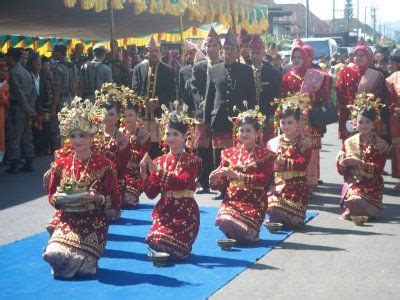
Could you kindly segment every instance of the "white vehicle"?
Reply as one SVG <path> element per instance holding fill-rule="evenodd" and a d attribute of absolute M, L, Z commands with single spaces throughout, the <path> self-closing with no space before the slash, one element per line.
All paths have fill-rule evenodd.
<path fill-rule="evenodd" d="M 330 38 L 305 38 L 301 40 L 306 44 L 310 46 L 314 49 L 314 55 L 315 53 L 314 61 L 317 60 L 322 56 L 328 57 L 332 57 L 334 53 L 338 51 L 338 47 L 336 42 L 334 39 Z"/>

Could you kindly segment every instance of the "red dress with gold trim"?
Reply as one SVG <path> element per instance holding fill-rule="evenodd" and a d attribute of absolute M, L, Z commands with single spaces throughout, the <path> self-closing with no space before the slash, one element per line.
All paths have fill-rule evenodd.
<path fill-rule="evenodd" d="M 211 186 L 212 189 L 227 189 L 226 199 L 222 203 L 215 223 L 226 236 L 241 241 L 254 241 L 258 240 L 259 232 L 267 210 L 268 202 L 267 195 L 265 189 L 270 182 L 273 170 L 274 157 L 269 150 L 259 145 L 252 151 L 248 151 L 241 146 L 233 147 L 222 151 L 221 156 L 221 162 L 219 168 L 229 167 L 240 174 L 240 180 L 230 180 L 224 176 L 217 184 Z"/>
<path fill-rule="evenodd" d="M 200 220 L 199 208 L 193 197 L 196 186 L 195 181 L 200 172 L 201 166 L 201 160 L 195 155 L 188 153 L 182 153 L 178 155 L 166 154 L 154 160 L 155 164 L 159 167 L 160 171 L 156 173 L 151 172 L 149 178 L 145 180 L 143 185 L 145 193 L 150 199 L 154 199 L 158 194 L 161 194 L 161 198 L 157 203 L 152 213 L 153 223 L 146 240 L 150 247 L 157 251 L 166 252 L 176 258 L 185 258 L 190 254 L 193 244 L 197 236 L 199 228 Z"/>
<path fill-rule="evenodd" d="M 369 143 L 361 143 L 359 134 L 356 134 L 345 141 L 341 152 L 338 157 L 337 167 L 339 174 L 344 177 L 344 183 L 342 193 L 342 197 L 340 203 L 341 207 L 345 207 L 349 209 L 347 216 L 352 215 L 357 215 L 368 216 L 374 218 L 379 218 L 382 207 L 382 197 L 384 186 L 383 178 L 382 176 L 387 157 L 387 150 L 379 152 L 377 144 L 388 144 L 384 140 L 375 135 Z M 341 161 L 341 158 L 352 156 L 357 157 L 363 161 L 359 167 L 344 167 Z"/>
<path fill-rule="evenodd" d="M 391 172 L 393 178 L 400 178 L 400 114 L 400 72 L 396 72 L 386 79 L 386 84 L 388 92 L 387 104 L 389 109 L 390 116 L 391 142 L 391 157 L 392 167 Z"/>
<path fill-rule="evenodd" d="M 339 124 L 339 129 L 338 136 L 343 142 L 353 134 L 347 131 L 346 126 L 347 121 L 350 120 L 350 111 L 347 106 L 353 104 L 357 94 L 364 92 L 374 94 L 378 98 L 382 99 L 382 92 L 384 83 L 383 76 L 374 79 L 374 84 L 361 90 L 359 90 L 359 86 L 364 75 L 359 69 L 352 67 L 346 67 L 339 72 L 338 77 L 336 88 L 338 108 Z"/>
<path fill-rule="evenodd" d="M 322 147 L 322 138 L 326 130 L 326 126 L 311 127 L 308 120 L 306 119 L 302 121 L 304 122 L 303 134 L 311 138 L 312 146 L 310 162 L 306 172 L 309 185 L 314 188 L 317 187 L 320 176 L 320 154 L 319 152 Z M 316 92 L 307 92 L 310 96 L 311 102 L 310 104 L 312 108 L 321 107 L 323 103 L 330 99 L 332 83 L 332 77 L 319 71 L 319 70 L 311 69 L 317 71 L 323 79 L 321 84 Z M 302 91 L 305 77 L 307 73 L 305 74 L 298 74 L 293 70 L 287 73 L 286 73 L 282 80 L 281 89 L 281 97 L 286 97 L 289 91 L 292 94 Z"/>
<path fill-rule="evenodd" d="M 126 173 L 127 167 L 126 169 L 127 164 L 130 154 L 130 150 L 129 145 L 123 149 L 119 149 L 119 146 L 115 138 L 116 134 L 124 134 L 117 130 L 115 136 L 108 136 L 103 133 L 98 135 L 94 140 L 93 146 L 92 148 L 96 151 L 104 155 L 111 161 L 116 170 L 121 195 L 123 196 L 124 186 L 125 186 L 124 179 Z"/>
<path fill-rule="evenodd" d="M 105 201 L 104 205 L 92 210 L 85 212 L 67 212 L 60 210 L 53 197 L 58 187 L 71 180 L 72 174 L 73 153 L 69 154 L 64 153 L 56 158 L 51 167 L 50 181 L 48 191 L 50 204 L 56 208 L 57 210 L 51 222 L 55 227 L 50 239 L 49 244 L 55 242 L 86 251 L 99 259 L 103 253 L 106 243 L 107 234 L 109 225 L 106 218 L 106 213 L 108 209 L 120 210 L 120 197 L 116 175 L 111 163 L 106 157 L 94 151 L 87 166 L 76 158 L 74 167 L 76 180 L 95 190 L 99 194 L 105 196 Z"/>
<path fill-rule="evenodd" d="M 126 194 L 128 193 L 134 196 L 138 200 L 143 191 L 141 184 L 140 167 L 140 163 L 145 153 L 149 153 L 151 144 L 150 135 L 144 128 L 138 127 L 132 134 L 125 128 L 121 128 L 120 130 L 129 137 L 129 151 L 124 151 L 123 153 L 125 156 L 119 161 L 125 161 L 126 169 L 124 174 L 124 178 L 121 182 L 121 190 L 123 201 L 122 199 L 123 204 L 132 204 L 131 201 L 127 202 Z"/>
<path fill-rule="evenodd" d="M 279 222 L 291 227 L 295 227 L 304 224 L 309 198 L 309 188 L 306 176 L 306 169 L 310 160 L 311 153 L 311 149 L 302 143 L 300 136 L 291 141 L 287 141 L 283 139 L 283 134 L 269 141 L 267 147 L 279 155 L 277 158 L 283 160 L 283 166 L 275 162 L 274 178 L 269 190 L 268 207 L 268 213 L 270 217 L 270 222 Z"/>

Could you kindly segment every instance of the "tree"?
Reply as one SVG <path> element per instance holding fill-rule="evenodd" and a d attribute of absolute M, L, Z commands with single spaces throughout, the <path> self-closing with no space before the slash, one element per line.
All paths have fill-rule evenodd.
<path fill-rule="evenodd" d="M 353 16 L 353 7 L 352 0 L 346 0 L 345 3 L 344 14 L 344 18 L 347 19 L 351 19 Z"/>
<path fill-rule="evenodd" d="M 347 29 L 347 31 L 350 31 L 350 21 L 353 17 L 353 7 L 352 0 L 346 0 L 345 2 L 344 15 L 344 19 L 346 19 Z"/>

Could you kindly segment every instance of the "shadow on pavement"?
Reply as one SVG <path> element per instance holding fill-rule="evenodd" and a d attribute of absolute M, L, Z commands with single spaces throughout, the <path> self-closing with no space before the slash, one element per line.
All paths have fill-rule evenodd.
<path fill-rule="evenodd" d="M 6 167 L 0 168 L 0 185 L 1 189 L 0 198 L 0 210 L 4 209 L 34 200 L 42 196 L 46 195 L 43 185 L 43 174 L 49 169 L 51 157 L 47 156 L 35 159 L 34 164 L 35 171 L 31 173 L 7 174 L 5 173 Z"/>

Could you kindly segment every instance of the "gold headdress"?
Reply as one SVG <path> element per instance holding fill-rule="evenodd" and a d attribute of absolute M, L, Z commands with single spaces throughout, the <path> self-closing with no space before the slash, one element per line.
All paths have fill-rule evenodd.
<path fill-rule="evenodd" d="M 262 113 L 260 110 L 259 106 L 255 106 L 255 108 L 253 109 L 248 109 L 248 103 L 247 101 L 243 101 L 243 106 L 244 106 L 246 110 L 242 112 L 235 106 L 233 107 L 233 111 L 238 113 L 237 117 L 229 117 L 229 119 L 233 124 L 233 141 L 236 141 L 237 133 L 237 129 L 239 125 L 239 123 L 247 117 L 253 118 L 256 119 L 258 124 L 259 124 L 260 128 L 262 128 L 266 118 Z M 262 130 L 258 133 L 262 135 Z"/>
<path fill-rule="evenodd" d="M 357 95 L 353 104 L 347 106 L 351 111 L 351 116 L 352 120 L 357 119 L 359 113 L 363 112 L 361 111 L 367 110 L 374 109 L 376 113 L 376 120 L 380 120 L 381 116 L 380 113 L 380 108 L 384 106 L 379 98 L 375 99 L 375 95 L 370 93 L 362 93 L 364 94 L 359 94 Z"/>
<path fill-rule="evenodd" d="M 81 98 L 77 97 L 71 102 L 71 105 L 65 104 L 58 116 L 60 132 L 63 137 L 68 137 L 73 130 L 79 130 L 91 134 L 97 133 L 99 126 L 107 111 L 98 106 L 93 104 L 87 98 L 84 102 Z"/>
<path fill-rule="evenodd" d="M 161 117 L 156 119 L 156 121 L 159 125 L 159 130 L 160 136 L 163 136 L 162 141 L 163 145 L 163 149 L 167 149 L 165 144 L 166 140 L 165 134 L 166 128 L 167 128 L 171 118 L 172 117 L 176 118 L 185 125 L 187 126 L 187 132 L 186 136 L 189 142 L 194 138 L 194 129 L 196 122 L 195 118 L 190 118 L 188 114 L 188 106 L 185 104 L 183 104 L 181 110 L 178 109 L 179 103 L 178 101 L 174 101 L 174 110 L 170 111 L 165 105 L 161 105 L 162 113 Z M 187 145 L 188 148 L 192 148 L 191 145 Z"/>
<path fill-rule="evenodd" d="M 278 134 L 279 126 L 279 117 L 282 111 L 289 108 L 294 109 L 292 110 L 300 109 L 301 113 L 307 116 L 309 111 L 311 107 L 311 100 L 309 94 L 303 94 L 299 92 L 292 95 L 289 92 L 287 98 L 275 99 L 270 105 L 276 105 L 276 108 L 274 118 L 274 122 L 275 134 Z"/>

